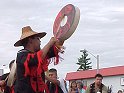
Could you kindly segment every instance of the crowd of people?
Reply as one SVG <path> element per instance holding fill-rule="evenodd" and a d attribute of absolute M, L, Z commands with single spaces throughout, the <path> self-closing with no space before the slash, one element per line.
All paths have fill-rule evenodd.
<path fill-rule="evenodd" d="M 73 81 L 71 82 L 70 83 L 69 89 L 68 93 L 85 93 L 85 88 L 84 90 L 83 83 L 81 81 L 75 82 L 77 81 Z"/>
<path fill-rule="evenodd" d="M 0 89 L 1 93 L 108 93 L 108 91 L 107 87 L 103 84 L 102 83 L 103 76 L 100 74 L 96 74 L 94 82 L 88 86 L 87 86 L 86 90 L 84 89 L 83 84 L 81 81 L 71 81 L 69 85 L 69 89 L 67 89 L 67 85 L 65 80 L 58 77 L 57 72 L 58 71 L 54 68 L 52 68 L 48 70 L 48 66 L 51 58 L 56 57 L 55 64 L 59 63 L 58 62 L 58 54 L 60 51 L 61 46 L 63 45 L 64 41 L 59 40 L 54 37 L 52 37 L 48 43 L 41 49 L 40 46 L 41 42 L 40 39 L 44 37 L 47 34 L 44 32 L 38 33 L 32 30 L 33 29 L 29 26 L 27 26 L 22 28 L 22 34 L 20 38 L 14 45 L 16 47 L 21 46 L 25 47 L 23 49 L 18 51 L 16 59 L 11 61 L 10 64 L 10 71 L 12 71 L 11 68 L 12 67 L 14 62 L 16 62 L 16 73 L 14 73 L 15 79 L 14 77 L 14 82 L 11 87 L 7 85 L 7 82 L 12 82 L 8 80 L 9 76 L 9 73 L 2 75 L 0 82 Z M 121 89 L 120 91 L 119 89 L 118 93 L 122 93 Z M 46 74 L 44 73 L 48 71 L 48 73 Z"/>

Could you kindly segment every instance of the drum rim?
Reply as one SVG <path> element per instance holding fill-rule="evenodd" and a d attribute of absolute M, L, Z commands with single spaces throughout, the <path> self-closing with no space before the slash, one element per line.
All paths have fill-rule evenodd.
<path fill-rule="evenodd" d="M 69 5 L 64 6 L 60 11 L 56 17 L 57 18 L 60 13 L 66 6 L 71 5 L 74 9 L 75 12 L 73 20 L 72 20 L 70 28 L 66 30 L 66 33 L 65 33 L 58 38 L 56 39 L 58 39 L 62 41 L 66 40 L 71 37 L 71 36 L 75 31 L 79 22 L 80 18 L 80 12 L 79 8 L 71 4 L 67 4 Z M 55 21 L 58 19 L 55 19 L 54 23 L 53 28 L 53 33 L 56 38 L 56 34 L 58 33 L 58 32 L 60 28 L 63 28 L 61 26 L 57 27 L 58 29 L 57 33 L 55 29 L 54 31 L 54 28 L 56 24 L 54 24 L 58 21 Z M 61 15 L 60 17 L 62 17 Z M 60 26 L 60 23 L 59 24 Z M 64 27 L 64 26 L 63 25 L 63 27 Z"/>

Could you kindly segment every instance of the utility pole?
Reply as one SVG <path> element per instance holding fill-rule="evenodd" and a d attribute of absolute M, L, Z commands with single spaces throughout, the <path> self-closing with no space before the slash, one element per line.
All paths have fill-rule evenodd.
<path fill-rule="evenodd" d="M 97 55 L 97 75 L 99 72 L 99 55 Z"/>
<path fill-rule="evenodd" d="M 85 49 L 83 50 L 80 50 L 80 52 L 81 52 L 85 50 L 87 52 L 93 56 L 95 59 L 96 57 L 97 64 L 96 62 L 97 66 L 96 64 L 97 67 L 97 71 L 96 72 L 98 75 L 99 71 L 99 55 L 96 56 L 90 52 Z"/>

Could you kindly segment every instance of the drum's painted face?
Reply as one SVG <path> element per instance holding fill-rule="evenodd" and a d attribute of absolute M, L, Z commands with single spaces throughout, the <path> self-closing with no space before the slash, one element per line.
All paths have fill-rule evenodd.
<path fill-rule="evenodd" d="M 80 17 L 80 10 L 78 8 L 71 4 L 69 4 L 67 5 L 61 9 L 61 10 L 58 14 L 54 22 L 53 31 L 54 37 L 55 37 L 63 41 L 69 38 L 74 32 L 78 24 Z"/>

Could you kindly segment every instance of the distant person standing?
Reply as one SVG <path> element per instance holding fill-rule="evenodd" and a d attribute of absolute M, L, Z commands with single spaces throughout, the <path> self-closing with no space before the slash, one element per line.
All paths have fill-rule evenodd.
<path fill-rule="evenodd" d="M 85 93 L 85 89 L 83 88 L 83 84 L 80 80 L 78 83 L 77 81 L 77 87 L 79 91 L 79 93 Z"/>
<path fill-rule="evenodd" d="M 89 84 L 91 85 L 86 88 L 86 92 L 84 93 L 107 93 L 108 91 L 107 87 L 103 84 L 102 83 L 103 76 L 100 74 L 96 74 L 95 77 L 95 82 L 91 84 Z"/>
<path fill-rule="evenodd" d="M 76 81 L 72 81 L 71 83 L 70 81 L 69 92 L 67 93 L 80 93 L 79 89 L 78 89 Z"/>
<path fill-rule="evenodd" d="M 57 71 L 57 70 L 53 68 L 49 70 L 48 75 L 50 76 L 47 77 L 46 75 L 46 80 L 48 80 L 47 83 L 48 88 L 50 92 L 51 93 L 69 93 L 67 91 L 66 84 L 65 80 L 61 78 L 58 78 Z"/>

